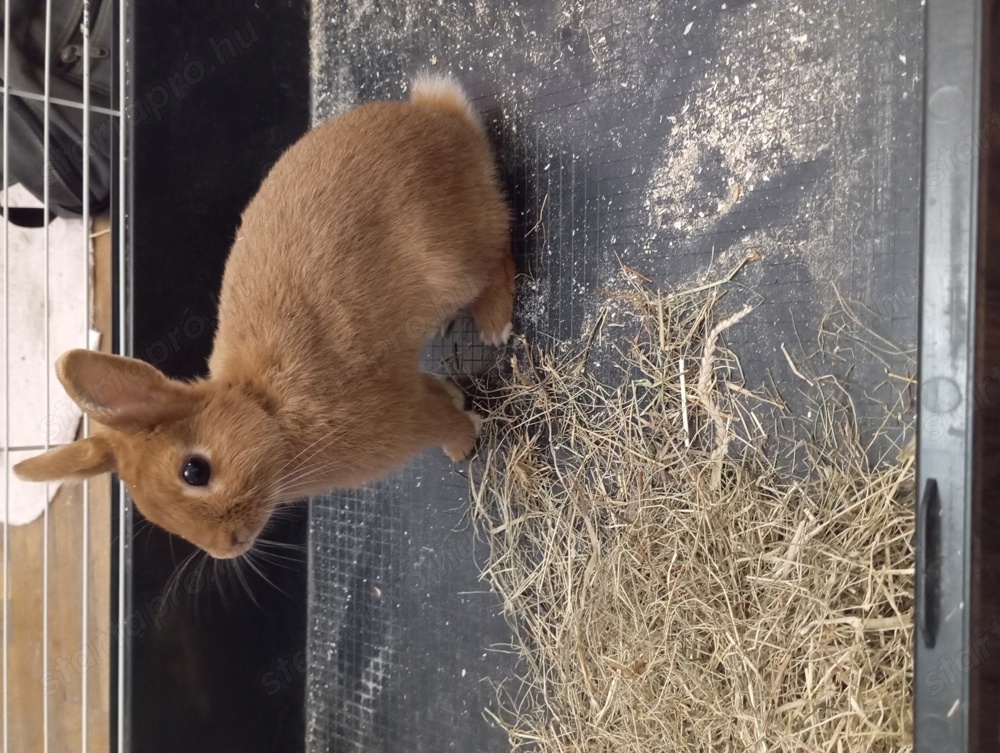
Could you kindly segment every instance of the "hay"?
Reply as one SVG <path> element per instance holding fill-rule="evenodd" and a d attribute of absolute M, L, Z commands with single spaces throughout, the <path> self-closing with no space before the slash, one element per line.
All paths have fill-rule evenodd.
<path fill-rule="evenodd" d="M 501 686 L 499 722 L 506 728 L 514 750 L 652 753 L 657 751 L 881 753 L 911 750 L 913 449 L 872 467 L 856 432 L 850 403 L 833 379 L 801 377 L 812 402 L 812 419 L 798 424 L 809 440 L 784 443 L 807 458 L 807 474 L 789 475 L 766 449 L 766 409 L 781 411 L 780 398 L 753 395 L 741 382 L 738 363 L 720 342 L 747 310 L 723 320 L 714 315 L 722 287 L 706 286 L 688 293 L 665 297 L 637 287 L 622 297 L 636 325 L 615 358 L 623 376 L 611 386 L 593 375 L 587 360 L 594 338 L 560 356 L 521 344 L 508 377 L 490 389 L 490 414 L 473 479 L 473 518 L 486 532 L 491 547 L 485 576 L 502 597 L 522 663 L 527 692 Z"/>

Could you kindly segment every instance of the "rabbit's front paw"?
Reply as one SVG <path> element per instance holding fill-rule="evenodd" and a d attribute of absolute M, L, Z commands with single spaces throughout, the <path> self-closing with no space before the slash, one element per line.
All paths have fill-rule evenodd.
<path fill-rule="evenodd" d="M 465 405 L 465 395 L 455 383 L 448 379 L 443 377 L 439 377 L 441 383 L 451 398 L 453 404 L 460 410 L 464 411 Z"/>
<path fill-rule="evenodd" d="M 513 323 L 507 322 L 500 330 L 481 330 L 480 337 L 483 343 L 495 347 L 506 345 L 509 341 L 513 331 Z"/>
<path fill-rule="evenodd" d="M 458 463 L 467 459 L 473 453 L 482 425 L 482 419 L 477 413 L 467 410 L 464 414 L 467 420 L 462 428 L 450 441 L 443 445 L 444 452 L 453 462 Z"/>

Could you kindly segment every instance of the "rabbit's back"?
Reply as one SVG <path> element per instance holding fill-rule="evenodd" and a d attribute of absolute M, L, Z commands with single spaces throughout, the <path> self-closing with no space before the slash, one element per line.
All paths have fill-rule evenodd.
<path fill-rule="evenodd" d="M 406 103 L 368 103 L 323 124 L 306 135 L 278 161 L 245 211 L 224 276 L 216 352 L 253 343 L 264 349 L 302 347 L 314 357 L 329 346 L 344 356 L 388 337 L 398 343 L 401 334 L 411 333 L 397 349 L 408 355 L 423 344 L 417 330 L 430 331 L 471 299 L 508 251 L 509 214 L 498 185 L 490 147 L 476 123 L 459 114 Z"/>

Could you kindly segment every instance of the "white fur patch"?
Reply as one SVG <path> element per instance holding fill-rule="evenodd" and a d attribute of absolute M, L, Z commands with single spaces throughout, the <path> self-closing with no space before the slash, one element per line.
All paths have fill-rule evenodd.
<path fill-rule="evenodd" d="M 451 99 L 460 105 L 466 112 L 471 120 L 478 123 L 478 118 L 466 94 L 456 79 L 449 74 L 437 72 L 423 71 L 414 77 L 411 87 L 411 100 L 415 98 L 424 97 L 431 99 Z"/>
<path fill-rule="evenodd" d="M 481 333 L 480 336 L 481 341 L 485 344 L 496 347 L 502 346 L 508 344 L 513 332 L 513 326 L 511 322 L 508 322 L 503 329 L 498 337 L 490 338 L 489 339 Z"/>

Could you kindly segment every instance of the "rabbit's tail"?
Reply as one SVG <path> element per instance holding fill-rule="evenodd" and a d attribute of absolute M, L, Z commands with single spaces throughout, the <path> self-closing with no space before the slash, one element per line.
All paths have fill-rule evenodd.
<path fill-rule="evenodd" d="M 424 72 L 414 78 L 411 88 L 410 102 L 415 106 L 424 107 L 446 113 L 463 117 L 471 121 L 478 129 L 482 127 L 479 119 L 473 109 L 464 91 L 455 79 L 448 74 L 432 73 Z"/>

